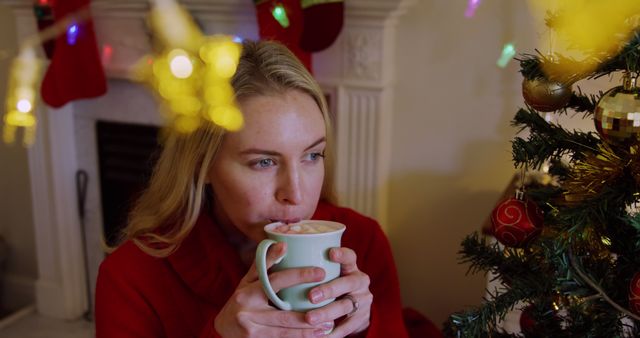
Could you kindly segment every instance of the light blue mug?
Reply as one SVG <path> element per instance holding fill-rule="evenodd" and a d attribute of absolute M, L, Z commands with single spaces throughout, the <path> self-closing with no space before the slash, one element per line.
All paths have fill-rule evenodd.
<path fill-rule="evenodd" d="M 259 244 L 256 253 L 256 263 L 259 279 L 266 294 L 273 304 L 282 310 L 303 312 L 326 305 L 330 303 L 335 299 L 328 299 L 318 303 L 311 303 L 308 296 L 309 291 L 317 285 L 326 283 L 340 276 L 341 265 L 329 260 L 329 249 L 340 246 L 342 235 L 346 228 L 344 224 L 329 221 L 313 220 L 308 220 L 289 225 L 290 227 L 316 224 L 320 227 L 332 230 L 318 233 L 282 233 L 274 230 L 284 224 L 279 222 L 266 225 L 264 229 L 268 237 Z M 276 295 L 269 281 L 266 263 L 266 255 L 269 247 L 278 242 L 287 242 L 287 252 L 272 266 L 272 271 L 279 271 L 291 268 L 304 267 L 319 267 L 325 270 L 325 279 L 319 282 L 301 284 L 280 290 Z"/>

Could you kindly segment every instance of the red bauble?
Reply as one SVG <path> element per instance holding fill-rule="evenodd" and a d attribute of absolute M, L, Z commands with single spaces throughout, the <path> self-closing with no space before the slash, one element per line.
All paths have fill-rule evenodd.
<path fill-rule="evenodd" d="M 640 315 L 640 272 L 634 275 L 630 283 L 629 290 L 629 309 L 636 314 Z"/>
<path fill-rule="evenodd" d="M 532 314 L 533 310 L 533 305 L 529 305 L 524 309 L 522 310 L 519 322 L 521 330 L 521 332 L 526 334 L 530 334 L 533 332 L 535 327 L 537 323 Z"/>
<path fill-rule="evenodd" d="M 533 202 L 527 199 L 509 198 L 498 204 L 491 214 L 494 235 L 498 241 L 507 246 L 512 247 L 522 247 L 526 245 L 541 232 L 543 221 L 543 215 L 541 209 Z"/>

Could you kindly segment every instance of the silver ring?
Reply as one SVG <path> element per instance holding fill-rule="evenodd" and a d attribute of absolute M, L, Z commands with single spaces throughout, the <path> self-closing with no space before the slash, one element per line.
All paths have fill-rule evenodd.
<path fill-rule="evenodd" d="M 351 317 L 359 309 L 359 305 L 358 301 L 351 295 L 347 294 L 343 296 L 343 299 L 347 299 L 351 301 L 353 307 L 351 312 L 347 314 L 347 317 Z"/>

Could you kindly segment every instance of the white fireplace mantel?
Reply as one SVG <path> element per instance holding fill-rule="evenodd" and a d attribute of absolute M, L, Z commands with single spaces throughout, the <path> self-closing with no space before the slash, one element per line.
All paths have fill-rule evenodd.
<path fill-rule="evenodd" d="M 73 102 L 60 109 L 52 109 L 42 105 L 37 110 L 39 121 L 36 143 L 28 150 L 39 278 L 34 284 L 38 311 L 52 317 L 71 319 L 81 316 L 87 308 L 81 229 L 76 202 L 75 173 L 81 168 L 89 173 L 85 224 L 92 295 L 99 264 L 104 257 L 101 238 L 101 213 L 94 124 L 99 119 L 126 122 L 157 124 L 161 123 L 152 99 L 142 88 L 128 82 L 126 73 L 136 61 L 149 50 L 144 20 L 149 7 L 147 0 L 92 0 L 92 9 L 99 46 L 109 44 L 114 51 L 110 62 L 105 65 L 110 87 L 106 97 Z M 314 73 L 325 91 L 331 96 L 331 105 L 336 117 L 337 137 L 337 158 L 336 183 L 340 202 L 378 220 L 386 226 L 387 189 L 389 171 L 392 89 L 394 78 L 395 26 L 398 18 L 415 0 L 345 0 L 345 20 L 342 33 L 329 49 L 313 55 Z M 257 35 L 253 0 L 186 0 L 180 2 L 188 8 L 207 34 L 224 33 L 255 39 Z M 16 17 L 18 42 L 37 31 L 32 8 L 33 0 L 0 0 L 0 4 L 8 5 L 13 9 Z"/>

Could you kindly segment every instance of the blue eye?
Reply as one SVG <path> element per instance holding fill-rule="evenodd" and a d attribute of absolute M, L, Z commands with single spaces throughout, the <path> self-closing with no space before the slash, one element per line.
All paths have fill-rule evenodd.
<path fill-rule="evenodd" d="M 308 159 L 311 161 L 315 162 L 326 156 L 322 153 L 316 152 L 315 153 L 311 153 L 308 155 Z"/>
<path fill-rule="evenodd" d="M 266 168 L 275 165 L 275 163 L 273 159 L 267 158 L 266 159 L 262 159 L 257 162 L 256 165 L 257 167 L 262 168 Z"/>

